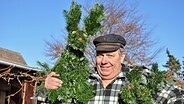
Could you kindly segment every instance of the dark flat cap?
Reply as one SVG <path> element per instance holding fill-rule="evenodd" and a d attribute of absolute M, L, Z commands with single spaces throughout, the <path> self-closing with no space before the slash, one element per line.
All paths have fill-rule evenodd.
<path fill-rule="evenodd" d="M 120 35 L 112 34 L 108 34 L 106 35 L 100 36 L 96 38 L 93 40 L 93 44 L 95 45 L 96 49 L 96 51 L 115 51 L 119 49 L 120 48 L 124 48 L 124 47 L 126 44 L 126 40 Z"/>

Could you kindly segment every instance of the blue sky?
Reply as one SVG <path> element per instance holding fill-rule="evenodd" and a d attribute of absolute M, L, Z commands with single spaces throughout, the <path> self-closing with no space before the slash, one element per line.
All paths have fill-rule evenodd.
<path fill-rule="evenodd" d="M 67 34 L 63 31 L 65 31 L 65 24 L 63 14 L 63 9 L 69 9 L 71 0 L 0 0 L 0 47 L 15 51 L 21 53 L 25 60 L 29 66 L 36 66 L 36 61 L 50 62 L 48 58 L 44 54 L 46 47 L 45 41 L 52 40 L 51 35 L 57 38 L 64 42 L 61 35 Z M 160 66 L 165 63 L 168 59 L 165 53 L 167 47 L 173 55 L 181 61 L 184 61 L 184 48 L 183 44 L 184 38 L 184 25 L 183 27 L 184 21 L 184 5 L 183 7 L 184 1 L 182 0 L 137 0 L 138 5 L 138 14 L 142 15 L 145 20 L 146 29 L 151 30 L 154 26 L 154 29 L 151 34 L 151 37 L 158 42 L 154 48 L 164 47 L 164 50 L 158 55 L 156 60 Z M 79 0 L 85 4 L 87 0 Z M 135 2 L 136 0 L 130 0 Z"/>

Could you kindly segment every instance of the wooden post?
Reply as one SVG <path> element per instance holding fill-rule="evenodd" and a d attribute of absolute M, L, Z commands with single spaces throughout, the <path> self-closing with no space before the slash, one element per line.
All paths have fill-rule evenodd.
<path fill-rule="evenodd" d="M 11 90 L 11 86 L 5 81 L 6 80 L 0 79 L 0 104 L 5 104 L 6 99 L 5 101 L 6 97 L 6 92 Z"/>
<path fill-rule="evenodd" d="M 25 82 L 21 85 L 23 85 L 22 94 L 22 100 L 23 98 L 22 103 L 23 104 L 25 104 L 26 98 L 26 87 L 27 87 Z"/>
<path fill-rule="evenodd" d="M 5 104 L 5 102 L 6 92 L 4 91 L 0 91 L 0 104 Z"/>

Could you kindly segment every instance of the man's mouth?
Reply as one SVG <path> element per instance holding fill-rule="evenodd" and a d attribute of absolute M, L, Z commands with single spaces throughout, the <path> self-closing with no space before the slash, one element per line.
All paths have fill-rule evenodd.
<path fill-rule="evenodd" d="M 101 66 L 101 69 L 103 70 L 107 70 L 111 67 L 109 66 Z"/>

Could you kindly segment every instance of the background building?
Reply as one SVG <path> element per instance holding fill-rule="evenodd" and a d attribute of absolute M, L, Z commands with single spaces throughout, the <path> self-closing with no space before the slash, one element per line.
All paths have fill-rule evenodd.
<path fill-rule="evenodd" d="M 24 59 L 20 53 L 9 50 L 8 49 L 0 48 L 0 104 L 35 104 L 35 102 L 34 101 L 30 99 L 35 93 L 36 89 L 36 82 L 34 79 L 34 77 L 39 70 L 36 68 L 31 67 L 27 65 Z"/>

